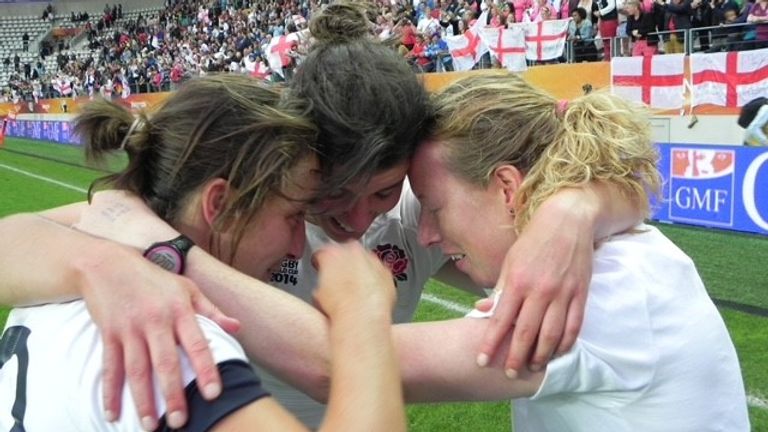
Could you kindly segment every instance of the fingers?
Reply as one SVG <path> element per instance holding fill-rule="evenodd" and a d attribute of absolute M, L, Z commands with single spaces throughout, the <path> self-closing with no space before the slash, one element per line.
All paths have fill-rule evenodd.
<path fill-rule="evenodd" d="M 166 417 L 168 424 L 171 428 L 179 428 L 186 423 L 186 401 L 184 391 L 184 386 L 181 375 L 180 362 L 172 324 L 167 322 L 165 314 L 150 314 L 147 318 L 147 323 L 151 325 L 153 330 L 146 333 L 148 347 L 152 368 L 151 374 L 156 377 L 161 396 L 166 400 Z M 141 379 L 136 385 L 142 385 Z M 144 418 L 142 415 L 142 423 Z"/>
<path fill-rule="evenodd" d="M 194 314 L 185 314 L 177 318 L 176 331 L 179 338 L 179 342 L 189 358 L 192 367 L 195 372 L 196 376 L 197 385 L 200 390 L 202 395 L 208 400 L 214 399 L 220 395 L 222 387 L 221 379 L 214 359 L 209 347 L 207 340 L 200 328 L 197 320 Z"/>
<path fill-rule="evenodd" d="M 238 332 L 241 326 L 240 321 L 225 314 L 218 308 L 203 294 L 198 289 L 193 288 L 191 298 L 192 306 L 197 314 L 204 316 L 213 321 L 228 333 L 233 334 Z M 197 327 L 196 321 L 194 326 Z"/>
<path fill-rule="evenodd" d="M 103 394 L 104 414 L 107 421 L 113 422 L 119 419 L 121 412 L 121 405 L 124 380 L 125 373 L 123 365 L 123 351 L 118 339 L 114 338 L 103 333 L 103 341 L 104 345 L 103 358 Z"/>
<path fill-rule="evenodd" d="M 505 371 L 510 378 L 515 378 L 518 372 L 526 366 L 534 345 L 535 344 L 548 302 L 545 302 L 529 298 L 523 305 L 518 316 L 513 333 L 509 351 L 505 364 Z"/>
<path fill-rule="evenodd" d="M 491 317 L 483 336 L 483 340 L 480 347 L 480 352 L 477 358 L 477 364 L 481 367 L 486 366 L 495 353 L 500 343 L 514 323 L 523 299 L 511 291 L 501 293 L 498 305 L 495 312 Z"/>
<path fill-rule="evenodd" d="M 587 298 L 585 290 L 581 290 L 571 301 L 568 307 L 568 309 L 564 332 L 562 339 L 556 351 L 556 355 L 562 355 L 570 351 L 579 335 L 581 327 L 583 323 L 585 307 Z"/>
<path fill-rule="evenodd" d="M 476 301 L 474 305 L 475 309 L 482 312 L 488 312 L 492 309 L 493 305 L 493 298 L 483 298 L 481 299 Z"/>
<path fill-rule="evenodd" d="M 562 338 L 566 319 L 567 305 L 563 302 L 555 301 L 547 307 L 541 326 L 536 343 L 535 350 L 530 360 L 529 370 L 538 371 L 542 370 L 552 357 Z"/>
<path fill-rule="evenodd" d="M 157 425 L 157 418 L 151 374 L 149 354 L 143 340 L 134 334 L 130 338 L 125 341 L 124 349 L 125 353 L 125 370 L 131 394 L 144 430 L 154 430 Z"/>

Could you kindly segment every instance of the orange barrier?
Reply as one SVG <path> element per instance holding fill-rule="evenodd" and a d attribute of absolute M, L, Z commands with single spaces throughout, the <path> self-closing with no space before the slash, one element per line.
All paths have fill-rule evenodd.
<path fill-rule="evenodd" d="M 33 103 L 30 111 L 30 105 L 28 102 L 8 103 L 0 103 L 0 116 L 4 116 L 11 112 L 19 114 L 78 114 L 80 106 L 89 103 L 91 99 L 87 97 L 48 99 L 42 99 L 37 103 Z M 135 94 L 125 99 L 118 97 L 113 98 L 113 101 L 123 104 L 134 110 L 143 109 L 152 109 L 166 99 L 170 93 L 167 92 L 157 93 Z"/>
<path fill-rule="evenodd" d="M 610 85 L 610 64 L 606 62 L 595 62 L 591 63 L 581 63 L 533 66 L 521 75 L 533 85 L 546 91 L 554 97 L 561 99 L 572 99 L 583 94 L 583 85 L 590 84 L 593 90 L 608 89 Z M 423 80 L 425 87 L 430 91 L 435 91 L 463 77 L 478 73 L 478 71 L 423 74 Z M 739 115 L 740 109 L 705 104 L 696 106 L 694 110 L 695 114 L 722 115 Z M 656 112 L 660 115 L 678 115 L 680 110 L 666 110 Z M 689 76 L 689 63 L 685 61 L 685 76 Z"/>
<path fill-rule="evenodd" d="M 603 62 L 589 63 L 563 64 L 535 66 L 522 73 L 523 78 L 535 86 L 539 87 L 558 98 L 571 99 L 583 94 L 582 86 L 589 84 L 595 90 L 608 87 L 610 83 L 610 64 Z M 466 72 L 452 72 L 424 74 L 424 84 L 428 91 L 436 91 L 458 79 L 478 73 L 478 71 L 468 71 Z"/>

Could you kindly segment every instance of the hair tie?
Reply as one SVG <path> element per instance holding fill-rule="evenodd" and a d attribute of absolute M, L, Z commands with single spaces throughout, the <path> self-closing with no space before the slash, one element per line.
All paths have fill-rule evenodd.
<path fill-rule="evenodd" d="M 125 150 L 125 147 L 131 135 L 138 127 L 141 122 L 142 124 L 142 122 L 139 117 L 136 117 L 130 127 L 128 131 L 122 141 L 119 147 L 120 150 Z"/>
<path fill-rule="evenodd" d="M 567 110 L 569 102 L 565 99 L 562 99 L 557 102 L 556 109 L 556 111 L 558 115 L 564 115 L 566 110 Z"/>

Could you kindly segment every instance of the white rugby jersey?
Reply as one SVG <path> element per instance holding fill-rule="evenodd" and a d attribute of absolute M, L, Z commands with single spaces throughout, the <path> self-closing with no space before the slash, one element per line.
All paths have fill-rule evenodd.
<path fill-rule="evenodd" d="M 426 248 L 419 245 L 417 239 L 420 205 L 406 180 L 399 203 L 390 211 L 376 218 L 360 241 L 368 249 L 375 252 L 390 269 L 396 282 L 397 300 L 393 313 L 393 323 L 410 322 L 416 309 L 424 287 L 428 279 L 444 265 L 447 260 L 438 247 Z M 279 273 L 273 273 L 271 284 L 301 298 L 311 304 L 313 291 L 317 284 L 318 273 L 311 263 L 311 258 L 314 252 L 323 246 L 333 242 L 320 227 L 307 223 L 307 242 L 302 260 L 285 260 Z M 310 428 L 317 428 L 321 422 L 325 411 L 325 406 L 314 401 L 303 393 L 257 367 L 265 387 L 276 399 Z"/>
<path fill-rule="evenodd" d="M 709 431 L 746 432 L 749 428 L 746 397 L 736 352 L 725 325 L 704 287 L 692 260 L 653 226 L 639 225 L 641 233 L 616 236 L 601 244 L 594 254 L 593 276 L 589 288 L 583 325 L 574 347 L 566 354 L 552 360 L 547 366 L 544 379 L 535 396 L 514 400 L 514 431 L 519 432 L 611 432 L 656 431 L 695 432 Z"/>
<path fill-rule="evenodd" d="M 0 430 L 30 431 L 137 431 L 142 429 L 128 386 L 124 387 L 122 401 L 122 415 L 116 423 L 109 423 L 104 420 L 102 377 L 103 346 L 100 335 L 87 310 L 84 301 L 14 309 L 9 316 L 0 343 Z M 209 429 L 214 423 L 240 407 L 267 395 L 250 366 L 240 345 L 213 322 L 198 315 L 198 322 L 207 338 L 224 383 L 222 395 L 213 403 L 204 402 L 196 387 L 195 378 L 187 357 L 179 350 L 182 363 L 182 373 L 191 416 L 184 430 L 201 431 Z M 166 406 L 155 382 L 156 409 L 159 415 L 164 415 Z M 159 430 L 166 430 L 163 416 Z"/>

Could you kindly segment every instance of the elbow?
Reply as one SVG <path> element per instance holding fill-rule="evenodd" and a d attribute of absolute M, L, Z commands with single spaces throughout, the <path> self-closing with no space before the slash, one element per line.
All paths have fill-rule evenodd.
<path fill-rule="evenodd" d="M 313 373 L 308 378 L 304 390 L 308 396 L 317 402 L 327 405 L 329 396 L 331 380 L 329 369 L 327 369 Z"/>
<path fill-rule="evenodd" d="M 284 378 L 288 383 L 297 388 L 314 400 L 320 403 L 327 404 L 330 390 L 331 376 L 329 362 L 323 361 L 316 363 L 308 368 L 304 365 L 299 373 L 295 373 L 283 374 Z"/>

